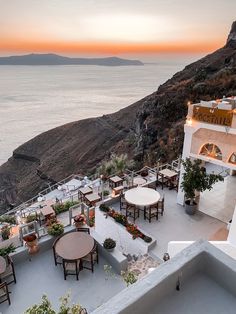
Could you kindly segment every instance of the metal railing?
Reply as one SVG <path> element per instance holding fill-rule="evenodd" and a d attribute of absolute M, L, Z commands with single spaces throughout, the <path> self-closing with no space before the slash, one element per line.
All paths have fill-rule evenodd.
<path fill-rule="evenodd" d="M 76 179 L 82 181 L 84 180 L 85 176 L 80 175 L 76 174 L 71 174 L 71 175 L 41 191 L 35 196 L 12 209 L 0 216 L 7 215 L 21 214 L 21 212 L 30 207 L 37 202 L 39 197 L 44 197 L 51 192 L 55 190 L 60 186 L 67 185 L 65 184 L 73 179 Z M 158 171 L 167 168 L 172 169 L 179 172 L 180 166 L 180 158 L 176 159 L 178 160 L 173 160 L 171 164 L 167 163 L 163 164 L 159 164 L 155 167 L 144 166 L 143 168 L 137 171 L 126 169 L 124 174 L 120 177 L 128 183 L 133 180 L 134 177 L 141 175 L 142 171 L 147 170 L 149 174 L 156 175 Z M 67 191 L 64 196 L 62 200 L 68 200 L 75 201 L 78 196 L 77 188 L 75 193 L 72 193 L 72 191 Z M 95 181 L 101 178 L 98 174 L 94 174 L 89 177 L 86 177 L 88 181 L 87 185 L 92 186 L 94 181 Z M 107 180 L 115 175 L 120 175 L 115 173 L 107 177 Z M 98 185 L 98 190 L 101 189 L 101 181 L 99 187 Z M 34 210 L 33 206 L 31 209 Z"/>

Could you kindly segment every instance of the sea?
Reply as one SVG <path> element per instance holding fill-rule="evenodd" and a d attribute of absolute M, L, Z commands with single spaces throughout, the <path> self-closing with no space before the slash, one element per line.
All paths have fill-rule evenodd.
<path fill-rule="evenodd" d="M 0 165 L 6 161 L 17 147 L 30 139 L 43 132 L 66 123 L 86 118 L 99 116 L 117 111 L 137 101 L 153 92 L 176 72 L 181 70 L 188 64 L 198 59 L 197 55 L 180 55 L 176 56 L 160 57 L 151 62 L 147 62 L 142 66 L 118 66 L 120 67 L 74 65 L 64 66 L 0 66 Z"/>

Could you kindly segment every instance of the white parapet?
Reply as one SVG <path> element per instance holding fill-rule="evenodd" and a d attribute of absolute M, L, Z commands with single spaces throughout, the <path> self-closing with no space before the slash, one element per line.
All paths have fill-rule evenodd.
<path fill-rule="evenodd" d="M 228 238 L 228 240 L 227 238 L 228 242 L 235 246 L 236 246 L 236 205 L 235 208 L 232 220 L 230 227 Z"/>
<path fill-rule="evenodd" d="M 170 258 L 174 257 L 175 255 L 179 253 L 187 247 L 194 243 L 194 241 L 170 241 L 168 244 L 168 252 L 170 256 Z M 232 245 L 229 241 L 209 241 L 209 243 L 210 243 L 231 257 L 236 260 L 236 246 Z"/>

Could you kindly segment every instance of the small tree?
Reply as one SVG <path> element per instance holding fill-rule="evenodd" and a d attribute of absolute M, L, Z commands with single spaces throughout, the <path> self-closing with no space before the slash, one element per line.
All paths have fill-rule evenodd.
<path fill-rule="evenodd" d="M 119 155 L 112 154 L 110 160 L 106 161 L 108 160 L 103 161 L 99 168 L 98 169 L 98 174 L 103 175 L 106 177 L 110 177 L 109 176 L 114 174 L 118 174 L 122 175 L 126 168 L 133 168 L 134 164 L 134 162 L 133 160 L 129 160 L 127 154 L 123 154 Z"/>
<path fill-rule="evenodd" d="M 205 167 L 201 166 L 202 161 L 198 159 L 193 161 L 192 162 L 190 158 L 186 158 L 186 160 L 182 160 L 182 164 L 184 169 L 183 178 L 183 180 L 181 184 L 181 187 L 185 194 L 185 196 L 189 201 L 190 199 L 190 205 L 194 205 L 195 191 L 203 192 L 206 190 L 211 190 L 213 185 L 217 182 L 220 181 L 224 181 L 224 179 L 221 175 L 211 174 L 207 174 L 206 171 Z"/>
<path fill-rule="evenodd" d="M 48 299 L 46 295 L 42 295 L 42 301 L 40 304 L 36 304 L 29 308 L 25 311 L 25 314 L 84 314 L 88 312 L 79 305 L 80 304 L 75 304 L 69 305 L 70 301 L 70 295 L 68 292 L 68 294 L 60 298 L 60 307 L 58 312 L 55 311 L 52 307 L 51 303 Z"/>
<path fill-rule="evenodd" d="M 114 166 L 115 172 L 122 175 L 125 170 L 125 169 L 129 168 L 133 168 L 134 164 L 135 163 L 131 160 L 129 160 L 127 154 L 123 154 L 119 155 L 112 155 L 112 156 L 111 160 Z"/>

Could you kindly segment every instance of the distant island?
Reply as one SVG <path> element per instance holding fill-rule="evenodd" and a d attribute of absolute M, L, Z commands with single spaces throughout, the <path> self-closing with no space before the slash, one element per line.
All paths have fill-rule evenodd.
<path fill-rule="evenodd" d="M 145 65 L 141 61 L 137 60 L 132 60 L 124 59 L 116 57 L 96 58 L 72 58 L 58 55 L 54 54 L 36 54 L 31 54 L 19 56 L 0 57 L 0 65 L 88 65 L 111 66 L 138 66 Z"/>

